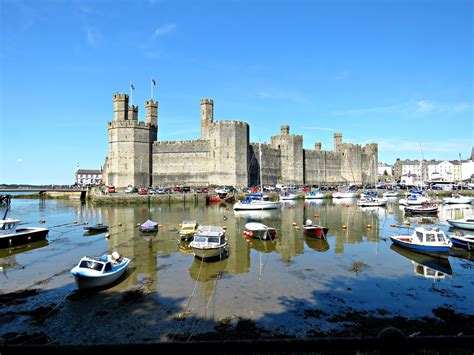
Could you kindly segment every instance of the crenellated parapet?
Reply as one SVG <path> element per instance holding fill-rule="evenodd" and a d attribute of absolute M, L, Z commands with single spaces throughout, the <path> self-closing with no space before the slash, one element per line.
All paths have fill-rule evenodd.
<path fill-rule="evenodd" d="M 147 122 L 135 120 L 123 120 L 121 121 L 112 121 L 108 123 L 108 127 L 109 129 L 118 128 L 135 128 L 152 129 L 156 129 L 156 125 Z"/>

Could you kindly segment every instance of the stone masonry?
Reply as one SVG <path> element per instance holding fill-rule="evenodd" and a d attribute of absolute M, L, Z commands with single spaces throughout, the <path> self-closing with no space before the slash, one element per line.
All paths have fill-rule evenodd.
<path fill-rule="evenodd" d="M 322 150 L 321 143 L 315 143 L 315 149 L 303 149 L 303 135 L 290 134 L 290 127 L 286 125 L 281 126 L 280 134 L 271 137 L 270 144 L 260 144 L 262 155 L 259 154 L 259 144 L 249 142 L 249 124 L 241 121 L 215 121 L 213 111 L 215 102 L 211 99 L 201 99 L 201 139 L 182 141 L 158 141 L 158 102 L 151 100 L 146 102 L 146 122 L 138 121 L 138 106 L 128 106 L 128 94 L 113 94 L 114 120 L 108 124 L 109 136 L 108 152 L 104 166 L 104 175 L 106 183 L 121 188 L 130 185 L 140 187 L 154 185 L 162 186 L 185 185 L 191 186 L 230 185 L 237 187 L 255 186 L 259 184 L 261 168 L 263 184 L 294 184 L 298 185 L 343 184 L 358 184 L 373 183 L 377 182 L 378 148 L 377 144 L 357 145 L 343 142 L 341 133 L 334 133 L 334 149 L 329 151 Z"/>

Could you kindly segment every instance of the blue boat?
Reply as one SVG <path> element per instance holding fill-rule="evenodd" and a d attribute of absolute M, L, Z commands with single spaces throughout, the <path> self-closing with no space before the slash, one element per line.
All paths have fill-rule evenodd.
<path fill-rule="evenodd" d="M 451 239 L 447 238 L 443 231 L 441 231 L 437 228 L 429 229 L 423 227 L 415 228 L 415 229 L 412 235 L 394 235 L 390 237 L 391 241 L 395 244 L 411 250 L 439 257 L 446 258 L 449 256 L 449 252 L 452 246 Z"/>
<path fill-rule="evenodd" d="M 474 235 L 465 235 L 461 232 L 460 231 L 456 231 L 455 235 L 449 235 L 449 237 L 454 247 L 465 249 L 474 251 Z"/>

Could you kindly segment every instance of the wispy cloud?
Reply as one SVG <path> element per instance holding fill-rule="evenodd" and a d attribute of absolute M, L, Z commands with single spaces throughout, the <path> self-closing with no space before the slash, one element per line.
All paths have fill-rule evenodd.
<path fill-rule="evenodd" d="M 340 72 L 335 74 L 332 79 L 338 81 L 343 80 L 349 76 L 349 74 L 350 74 L 348 70 L 344 70 Z"/>
<path fill-rule="evenodd" d="M 159 27 L 153 32 L 152 39 L 156 39 L 156 38 L 167 34 L 173 32 L 176 28 L 176 24 L 166 24 L 164 25 Z"/>
<path fill-rule="evenodd" d="M 420 100 L 415 102 L 410 102 L 396 103 L 392 105 L 368 107 L 333 111 L 329 113 L 338 116 L 360 116 L 370 114 L 387 114 L 408 115 L 419 114 L 442 113 L 444 114 L 466 112 L 472 110 L 472 104 L 463 102 L 461 103 L 444 103 L 431 100 Z"/>
<path fill-rule="evenodd" d="M 86 29 L 86 39 L 88 44 L 94 47 L 97 47 L 101 39 L 101 34 L 96 28 L 89 26 Z"/>
<path fill-rule="evenodd" d="M 312 126 L 304 126 L 300 128 L 303 128 L 301 129 L 308 130 L 313 130 L 330 131 L 335 131 L 335 129 L 331 128 L 322 127 Z"/>
<path fill-rule="evenodd" d="M 16 163 L 19 164 L 23 163 L 25 161 L 21 158 L 17 158 L 19 159 L 16 159 Z"/>

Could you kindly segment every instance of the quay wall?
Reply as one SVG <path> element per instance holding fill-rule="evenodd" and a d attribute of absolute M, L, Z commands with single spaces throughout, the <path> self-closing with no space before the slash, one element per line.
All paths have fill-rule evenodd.
<path fill-rule="evenodd" d="M 206 194 L 200 194 L 187 193 L 183 194 L 175 194 L 153 195 L 116 195 L 112 194 L 106 195 L 91 195 L 91 202 L 98 205 L 111 204 L 163 204 L 186 203 L 193 204 L 198 203 L 205 204 L 206 200 Z"/>

